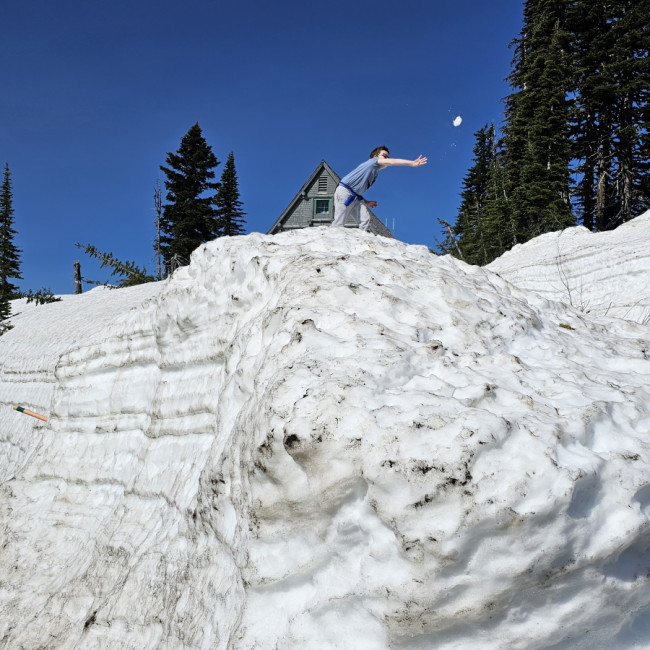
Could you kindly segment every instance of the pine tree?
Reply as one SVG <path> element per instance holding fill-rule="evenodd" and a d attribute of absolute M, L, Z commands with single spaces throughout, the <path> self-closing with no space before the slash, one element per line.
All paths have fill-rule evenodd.
<path fill-rule="evenodd" d="M 461 194 L 461 203 L 453 228 L 444 220 L 437 220 L 445 228 L 446 237 L 438 247 L 438 252 L 442 254 L 450 254 L 472 264 L 483 265 L 488 264 L 509 249 L 515 242 L 516 225 L 513 220 L 505 188 L 505 172 L 503 162 L 502 143 L 498 141 L 494 124 L 486 125 L 474 134 L 475 138 L 473 165 L 463 180 L 463 190 Z"/>
<path fill-rule="evenodd" d="M 592 231 L 611 229 L 644 211 L 650 204 L 650 182 L 647 175 L 650 170 L 649 109 L 650 68 L 647 63 L 650 52 L 650 31 L 647 8 L 634 0 L 575 0 L 571 17 L 571 28 L 575 35 L 573 45 L 574 79 L 576 99 L 573 114 L 574 154 L 578 179 L 575 189 L 575 199 L 582 224 Z"/>
<path fill-rule="evenodd" d="M 514 43 L 515 51 L 509 81 L 513 91 L 505 100 L 505 123 L 491 163 L 486 200 L 481 205 L 480 233 L 472 222 L 464 199 L 454 231 L 470 248 L 478 246 L 489 261 L 516 244 L 543 233 L 575 225 L 574 207 L 582 225 L 593 231 L 611 229 L 645 211 L 650 205 L 650 35 L 647 6 L 635 0 L 525 0 L 523 28 Z M 441 248 L 453 254 L 454 237 L 452 232 Z M 475 251 L 469 250 L 468 257 L 477 259 Z"/>
<path fill-rule="evenodd" d="M 18 288 L 10 281 L 14 279 L 22 279 L 20 271 L 20 250 L 14 245 L 14 239 L 16 232 L 13 227 L 14 218 L 12 186 L 9 166 L 6 162 L 2 185 L 0 189 L 0 322 L 10 317 L 10 301 L 18 296 Z"/>
<path fill-rule="evenodd" d="M 484 232 L 487 263 L 492 261 L 511 248 L 516 242 L 517 225 L 513 216 L 513 212 L 510 208 L 506 186 L 506 178 L 503 145 L 502 141 L 497 141 L 495 136 L 493 155 L 491 155 L 488 179 L 487 197 L 484 208 Z"/>
<path fill-rule="evenodd" d="M 567 49 L 570 43 L 567 28 L 567 0 L 526 0 L 524 7 L 524 23 L 520 36 L 515 42 L 513 70 L 508 79 L 514 91 L 506 100 L 504 140 L 505 191 L 512 222 L 515 226 L 514 243 L 523 242 L 542 233 L 567 227 L 575 223 L 570 200 L 570 168 L 571 154 L 569 126 L 569 94 L 571 87 L 571 69 Z"/>
<path fill-rule="evenodd" d="M 156 279 L 159 280 L 163 279 L 161 245 L 161 236 L 162 204 L 162 189 L 159 177 L 155 182 L 153 195 L 154 203 L 154 208 L 156 215 L 156 219 L 155 223 L 156 229 L 156 238 L 154 242 L 154 250 L 156 262 Z"/>
<path fill-rule="evenodd" d="M 441 252 L 462 257 L 467 263 L 480 265 L 489 262 L 486 248 L 485 231 L 486 224 L 484 210 L 488 195 L 490 170 L 495 154 L 495 134 L 494 125 L 486 125 L 474 134 L 476 141 L 473 151 L 473 165 L 464 178 L 461 195 L 461 202 L 454 226 L 450 235 L 440 247 Z"/>
<path fill-rule="evenodd" d="M 572 22 L 576 30 L 576 38 L 573 46 L 575 66 L 576 105 L 573 112 L 574 132 L 574 154 L 577 160 L 576 170 L 579 177 L 576 187 L 576 202 L 582 224 L 592 231 L 604 230 L 607 223 L 613 222 L 614 215 L 611 182 L 612 174 L 612 146 L 611 135 L 614 118 L 612 109 L 615 99 L 615 91 L 609 79 L 608 60 L 612 55 L 614 45 L 608 17 L 602 2 L 595 0 L 587 5 L 577 1 L 572 14 Z"/>
<path fill-rule="evenodd" d="M 106 253 L 99 251 L 96 247 L 89 244 L 84 245 L 79 243 L 74 244 L 92 258 L 100 261 L 100 268 L 108 267 L 112 269 L 111 276 L 121 276 L 117 282 L 116 286 L 120 288 L 128 287 L 155 281 L 156 279 L 147 272 L 146 268 L 139 268 L 134 262 L 130 261 L 123 262 L 114 257 L 113 253 Z M 97 282 L 90 282 L 96 284 L 100 284 Z"/>
<path fill-rule="evenodd" d="M 212 181 L 215 177 L 214 169 L 220 163 L 203 137 L 199 124 L 195 123 L 181 140 L 181 144 L 176 154 L 168 153 L 166 159 L 168 167 L 160 166 L 167 178 L 165 182 L 169 204 L 164 206 L 161 222 L 160 248 L 165 265 L 169 270 L 175 263 L 188 264 L 192 252 L 200 245 L 216 237 L 219 233 L 218 222 L 213 204 L 214 195 L 206 196 L 206 192 L 218 189 L 219 184 Z"/>
<path fill-rule="evenodd" d="M 63 299 L 54 295 L 49 288 L 44 288 L 34 292 L 30 289 L 26 294 L 21 293 L 21 297 L 25 297 L 27 303 L 35 302 L 37 306 L 60 301 Z"/>
<path fill-rule="evenodd" d="M 228 155 L 221 178 L 221 182 L 215 200 L 219 234 L 223 236 L 232 236 L 244 234 L 245 214 L 242 210 L 242 202 L 239 200 L 240 196 L 233 152 Z"/>

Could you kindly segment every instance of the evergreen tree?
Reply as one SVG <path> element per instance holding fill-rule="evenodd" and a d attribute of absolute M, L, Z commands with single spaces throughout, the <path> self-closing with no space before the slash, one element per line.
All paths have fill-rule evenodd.
<path fill-rule="evenodd" d="M 570 25 L 575 35 L 573 46 L 574 79 L 576 100 L 573 115 L 574 153 L 578 178 L 575 190 L 575 200 L 582 225 L 593 231 L 611 229 L 644 211 L 650 204 L 650 183 L 647 175 L 650 170 L 649 109 L 650 68 L 647 63 L 650 52 L 650 33 L 647 7 L 633 0 L 575 0 Z"/>
<path fill-rule="evenodd" d="M 242 210 L 242 202 L 239 200 L 240 196 L 233 152 L 228 155 L 221 178 L 221 182 L 215 200 L 217 219 L 218 217 L 218 228 L 220 236 L 232 236 L 244 234 L 245 214 Z"/>
<path fill-rule="evenodd" d="M 485 208 L 488 197 L 488 192 L 491 167 L 495 156 L 495 134 L 494 125 L 486 125 L 475 133 L 476 143 L 473 150 L 473 165 L 464 178 L 461 195 L 461 202 L 452 232 L 439 248 L 441 252 L 461 257 L 468 263 L 481 265 L 489 262 L 485 235 L 486 221 Z"/>
<path fill-rule="evenodd" d="M 35 302 L 37 306 L 40 305 L 61 301 L 62 299 L 54 295 L 49 288 L 44 288 L 34 292 L 30 289 L 26 294 L 20 292 L 20 297 L 25 297 L 27 303 Z"/>
<path fill-rule="evenodd" d="M 650 208 L 650 84 L 650 23 L 646 6 L 636 0 L 525 0 L 522 31 L 516 41 L 510 83 L 513 91 L 505 100 L 505 125 L 489 167 L 487 196 L 481 204 L 476 204 L 472 182 L 477 160 L 465 181 L 463 199 L 455 228 L 441 248 L 449 253 L 457 242 L 471 260 L 493 259 L 512 246 L 548 231 L 575 225 L 574 206 L 582 224 L 592 231 L 611 229 Z M 470 208 L 469 198 L 474 200 L 474 213 Z M 477 205 L 480 209 L 480 221 L 476 221 Z"/>
<path fill-rule="evenodd" d="M 2 185 L 0 189 L 0 321 L 7 319 L 10 315 L 10 301 L 18 296 L 18 288 L 10 281 L 14 279 L 22 279 L 20 271 L 20 250 L 14 245 L 14 239 L 16 232 L 13 227 L 13 198 L 9 165 L 6 162 Z"/>
<path fill-rule="evenodd" d="M 112 269 L 111 276 L 121 276 L 117 283 L 117 287 L 122 288 L 152 282 L 156 280 L 152 275 L 148 274 L 146 268 L 140 268 L 130 261 L 123 262 L 115 258 L 112 253 L 106 253 L 99 251 L 96 247 L 89 244 L 83 245 L 77 242 L 75 245 L 91 257 L 101 262 L 100 268 L 108 267 Z M 98 282 L 90 282 L 96 284 L 101 284 Z"/>
<path fill-rule="evenodd" d="M 165 205 L 160 223 L 160 247 L 164 262 L 167 268 L 173 267 L 174 263 L 188 264 L 191 254 L 199 245 L 216 237 L 219 233 L 218 222 L 213 204 L 214 195 L 206 196 L 206 192 L 218 189 L 219 184 L 212 181 L 215 177 L 214 170 L 219 162 L 204 138 L 197 122 L 182 139 L 177 153 L 168 153 L 166 159 L 167 167 L 163 166 L 159 167 L 166 175 L 165 185 L 169 204 Z"/>
<path fill-rule="evenodd" d="M 570 61 L 567 50 L 570 43 L 567 27 L 567 0 L 526 0 L 524 7 L 524 24 L 519 38 L 515 40 L 515 53 L 512 71 L 508 79 L 514 91 L 506 100 L 504 139 L 505 194 L 511 221 L 515 228 L 513 243 L 523 242 L 542 233 L 567 227 L 575 223 L 570 201 L 570 171 L 571 151 L 569 134 L 569 93 L 571 89 Z"/>
<path fill-rule="evenodd" d="M 506 186 L 506 178 L 504 160 L 504 154 L 502 142 L 495 139 L 493 152 L 491 156 L 488 177 L 488 187 L 484 210 L 484 231 L 486 258 L 485 263 L 489 263 L 511 248 L 516 242 L 517 225 L 513 216 L 513 212 L 510 208 Z"/>
<path fill-rule="evenodd" d="M 155 223 L 156 227 L 156 238 L 154 244 L 154 248 L 156 263 L 156 279 L 159 280 L 163 279 L 161 245 L 161 230 L 162 208 L 162 190 L 159 177 L 155 183 L 153 196 L 154 200 L 154 207 L 156 215 L 156 219 Z"/>

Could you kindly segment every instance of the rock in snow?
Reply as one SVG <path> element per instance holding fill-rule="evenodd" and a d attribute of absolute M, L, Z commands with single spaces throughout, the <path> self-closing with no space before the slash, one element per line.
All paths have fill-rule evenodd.
<path fill-rule="evenodd" d="M 650 637 L 650 344 L 647 326 L 619 319 L 594 317 L 514 286 L 495 273 L 398 242 L 356 231 L 316 228 L 277 235 L 223 238 L 201 247 L 169 281 L 114 291 L 99 289 L 42 307 L 15 303 L 14 329 L 0 338 L 0 648 L 151 649 L 400 648 L 647 648 Z M 10 409 L 16 403 L 49 416 L 44 423 Z"/>

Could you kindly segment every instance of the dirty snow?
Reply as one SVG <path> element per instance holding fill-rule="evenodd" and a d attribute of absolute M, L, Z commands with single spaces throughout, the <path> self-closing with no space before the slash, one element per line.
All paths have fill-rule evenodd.
<path fill-rule="evenodd" d="M 353 230 L 316 228 L 269 236 L 223 238 L 201 247 L 171 280 L 123 290 L 98 289 L 43 307 L 14 302 L 13 329 L 0 338 L 0 648 L 140 649 L 361 648 L 455 649 L 462 648 L 648 648 L 650 636 L 650 330 L 642 322 L 648 287 L 650 220 L 647 215 L 611 233 L 593 235 L 576 231 L 545 235 L 483 269 L 412 246 Z M 563 281 L 551 280 L 558 267 L 558 252 L 573 298 L 563 302 Z M 50 417 L 43 423 L 11 409 L 14 403 Z"/>

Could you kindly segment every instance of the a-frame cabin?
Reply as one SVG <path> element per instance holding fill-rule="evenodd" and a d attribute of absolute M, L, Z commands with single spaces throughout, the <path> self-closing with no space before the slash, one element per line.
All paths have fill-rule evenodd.
<path fill-rule="evenodd" d="M 333 221 L 334 213 L 334 193 L 339 182 L 340 178 L 323 159 L 308 179 L 266 234 L 271 234 L 308 227 L 327 226 Z M 371 216 L 370 221 L 370 231 L 377 235 L 393 238 L 392 232 L 369 210 Z M 351 219 L 346 223 L 346 227 L 357 227 L 356 223 Z"/>

